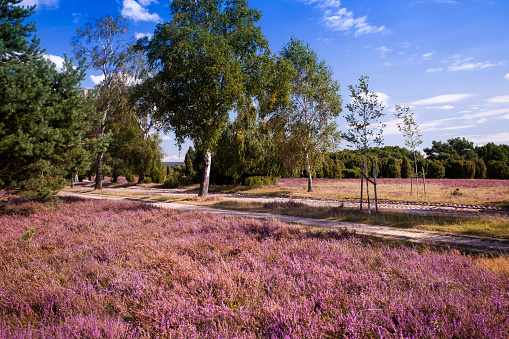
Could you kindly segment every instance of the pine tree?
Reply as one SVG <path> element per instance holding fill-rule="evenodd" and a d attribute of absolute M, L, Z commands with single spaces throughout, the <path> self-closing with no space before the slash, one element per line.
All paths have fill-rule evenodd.
<path fill-rule="evenodd" d="M 34 12 L 35 7 L 17 6 L 22 0 L 0 0 L 0 54 L 1 58 L 0 81 L 0 188 L 25 195 L 46 197 L 55 193 L 65 186 L 65 176 L 85 168 L 90 151 L 94 144 L 85 137 L 93 121 L 87 108 L 85 95 L 79 85 L 84 77 L 84 69 L 82 65 L 74 67 L 71 60 L 66 59 L 63 70 L 59 72 L 53 63 L 43 58 L 44 50 L 40 48 L 38 39 L 34 36 L 32 40 L 28 40 L 36 30 L 34 23 L 23 24 L 25 20 Z"/>

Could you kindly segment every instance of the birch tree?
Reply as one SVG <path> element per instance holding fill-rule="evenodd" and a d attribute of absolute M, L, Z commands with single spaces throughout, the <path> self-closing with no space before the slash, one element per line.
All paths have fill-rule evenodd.
<path fill-rule="evenodd" d="M 293 38 L 282 50 L 279 55 L 293 66 L 293 75 L 290 79 L 291 86 L 288 104 L 278 108 L 271 114 L 270 119 L 276 128 L 276 135 L 282 144 L 281 153 L 283 162 L 291 167 L 304 166 L 308 177 L 308 192 L 313 192 L 312 177 L 313 170 L 323 162 L 325 153 L 333 149 L 339 141 L 339 134 L 334 119 L 339 116 L 342 111 L 342 101 L 339 92 L 340 87 L 338 82 L 334 80 L 332 70 L 324 61 L 320 61 L 317 55 L 308 44 L 304 44 L 301 40 Z"/>

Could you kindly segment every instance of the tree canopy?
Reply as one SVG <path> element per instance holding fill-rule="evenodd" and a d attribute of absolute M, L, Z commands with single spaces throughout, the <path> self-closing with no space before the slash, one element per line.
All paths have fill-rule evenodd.
<path fill-rule="evenodd" d="M 204 150 L 204 167 L 200 195 L 205 196 L 208 191 L 208 185 L 211 153 L 229 120 L 229 112 L 238 107 L 249 106 L 263 78 L 259 75 L 263 72 L 263 60 L 268 59 L 268 42 L 256 24 L 262 16 L 258 10 L 249 8 L 247 2 L 243 0 L 224 1 L 220 0 L 175 0 L 170 3 L 171 21 L 158 25 L 152 38 L 142 40 L 138 45 L 146 52 L 150 65 L 159 71 L 154 79 L 158 81 L 162 100 L 158 110 L 157 119 L 162 122 L 165 129 L 175 133 L 177 143 L 182 144 L 187 137 L 194 142 L 195 148 Z"/>
<path fill-rule="evenodd" d="M 275 129 L 275 135 L 281 144 L 281 148 L 284 153 L 285 164 L 291 167 L 302 166 L 306 168 L 308 176 L 308 191 L 312 191 L 312 172 L 314 168 L 322 163 L 325 153 L 335 147 L 339 141 L 339 134 L 334 120 L 342 111 L 342 101 L 339 92 L 339 83 L 333 79 L 332 69 L 323 62 L 319 60 L 317 55 L 310 46 L 293 37 L 288 44 L 284 46 L 280 54 L 283 59 L 289 62 L 292 67 L 290 82 L 289 100 L 287 104 L 278 107 L 271 113 L 269 118 Z"/>
<path fill-rule="evenodd" d="M 96 144 L 86 137 L 94 121 L 94 112 L 88 108 L 84 92 L 79 85 L 84 78 L 84 64 L 75 65 L 66 58 L 63 70 L 58 71 L 53 63 L 45 59 L 36 37 L 29 39 L 35 31 L 35 23 L 23 23 L 34 11 L 35 7 L 18 6 L 20 0 L 7 1 L 0 0 L 0 53 L 1 57 L 0 78 L 0 162 L 0 187 L 26 195 L 37 196 L 50 196 L 65 186 L 64 176 L 74 174 L 76 169 L 85 167 L 92 147 Z"/>

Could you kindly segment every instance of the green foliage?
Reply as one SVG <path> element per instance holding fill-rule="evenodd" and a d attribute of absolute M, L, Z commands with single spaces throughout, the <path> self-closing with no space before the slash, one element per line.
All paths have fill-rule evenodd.
<path fill-rule="evenodd" d="M 441 161 L 437 160 L 429 160 L 428 163 L 427 167 L 426 176 L 428 178 L 432 178 L 441 179 L 445 177 L 445 167 Z"/>
<path fill-rule="evenodd" d="M 361 171 L 359 167 L 354 167 L 356 168 L 346 168 L 343 172 L 343 177 L 346 178 L 360 178 L 361 176 Z"/>
<path fill-rule="evenodd" d="M 485 179 L 487 174 L 487 168 L 485 163 L 481 158 L 477 158 L 472 160 L 474 162 L 475 166 L 475 178 L 478 179 Z"/>
<path fill-rule="evenodd" d="M 204 160 L 214 148 L 229 120 L 229 113 L 232 109 L 240 107 L 249 107 L 251 99 L 257 94 L 265 77 L 261 75 L 264 69 L 263 65 L 268 57 L 268 43 L 256 24 L 262 16 L 257 9 L 249 9 L 246 1 L 205 0 L 201 1 L 183 0 L 175 0 L 170 3 L 171 21 L 157 26 L 152 39 L 143 39 L 137 46 L 146 52 L 150 64 L 159 69 L 154 79 L 159 89 L 159 103 L 157 118 L 166 130 L 172 130 L 175 134 L 177 143 L 182 144 L 186 138 L 192 139 L 195 146 L 204 149 Z M 208 188 L 208 169 L 203 172 L 200 195 L 206 195 Z"/>
<path fill-rule="evenodd" d="M 410 162 L 408 159 L 409 158 L 404 157 L 402 161 L 401 168 L 401 178 L 410 178 L 412 174 L 412 170 Z"/>
<path fill-rule="evenodd" d="M 453 196 L 461 196 L 464 194 L 459 190 L 461 189 L 457 188 L 451 193 Z"/>
<path fill-rule="evenodd" d="M 383 103 L 379 101 L 376 93 L 369 91 L 368 81 L 370 77 L 364 76 L 359 77 L 359 84 L 355 86 L 349 85 L 350 96 L 352 100 L 347 106 L 350 113 L 345 116 L 350 130 L 344 134 L 344 138 L 355 148 L 364 150 L 366 152 L 372 146 L 380 146 L 383 142 L 382 135 L 385 124 L 378 122 L 385 115 L 382 112 L 384 108 Z"/>
<path fill-rule="evenodd" d="M 475 147 L 475 151 L 481 159 L 487 164 L 491 161 L 509 161 L 509 145 L 496 145 L 491 142 L 483 146 Z"/>
<path fill-rule="evenodd" d="M 164 184 L 166 188 L 178 188 L 180 185 L 180 177 L 178 173 L 174 171 L 172 171 L 166 178 Z"/>
<path fill-rule="evenodd" d="M 87 137 L 96 118 L 95 112 L 88 107 L 84 92 L 80 87 L 80 83 L 85 77 L 84 66 L 81 62 L 77 67 L 66 57 L 63 69 L 58 71 L 53 63 L 43 58 L 43 52 L 39 48 L 39 41 L 34 37 L 31 41 L 27 40 L 35 30 L 35 23 L 22 24 L 33 13 L 34 7 L 29 8 L 16 6 L 20 1 L 9 1 L 1 0 L 0 5 L 0 56 L 1 60 L 0 77 L 0 188 L 28 196 L 46 197 L 56 193 L 66 185 L 64 177 L 88 169 L 91 150 L 98 144 Z"/>
<path fill-rule="evenodd" d="M 129 182 L 135 182 L 136 180 L 136 178 L 134 174 L 132 173 L 127 173 L 126 176 L 126 180 Z"/>
<path fill-rule="evenodd" d="M 339 141 L 339 134 L 334 120 L 342 111 L 342 101 L 339 92 L 339 83 L 333 79 L 332 69 L 319 59 L 317 55 L 310 46 L 297 39 L 293 38 L 283 48 L 279 55 L 293 66 L 293 70 L 290 80 L 291 84 L 289 102 L 273 110 L 269 115 L 269 119 L 275 131 L 275 135 L 281 147 L 280 158 L 287 167 L 305 167 L 307 171 L 309 180 L 308 191 L 312 191 L 312 173 L 314 169 L 320 166 L 324 159 L 325 153 L 334 148 Z"/>
<path fill-rule="evenodd" d="M 198 174 L 193 165 L 193 159 L 194 159 L 196 155 L 194 150 L 192 146 L 190 146 L 185 156 L 185 162 L 184 160 L 186 171 L 185 169 L 185 173 L 186 177 L 191 178 L 195 178 Z"/>
<path fill-rule="evenodd" d="M 344 175 L 343 171 L 345 170 L 345 166 L 340 160 L 327 157 L 327 160 L 323 163 L 323 167 L 321 168 L 322 174 L 319 176 L 317 173 L 317 177 L 329 178 L 332 179 L 342 179 Z"/>
<path fill-rule="evenodd" d="M 162 162 L 156 160 L 154 161 L 153 161 L 147 173 L 148 175 L 154 183 L 162 183 L 165 181 L 166 171 L 167 173 L 165 166 Z"/>
<path fill-rule="evenodd" d="M 488 162 L 487 169 L 487 174 L 488 178 L 495 179 L 509 179 L 509 164 L 505 161 L 499 161 L 493 160 Z"/>
<path fill-rule="evenodd" d="M 34 229 L 36 228 L 31 228 L 21 236 L 21 239 L 24 241 L 29 241 L 33 239 L 36 230 Z"/>
<path fill-rule="evenodd" d="M 277 178 L 272 177 L 268 176 L 250 176 L 252 177 L 247 177 L 244 181 L 244 185 L 251 187 L 258 186 L 274 185 L 277 184 Z"/>
<path fill-rule="evenodd" d="M 461 160 L 452 160 L 447 162 L 445 170 L 447 179 L 448 178 L 470 179 L 474 178 L 475 174 L 476 165 L 473 161 Z"/>
<path fill-rule="evenodd" d="M 401 168 L 403 160 L 401 159 L 397 159 L 393 157 L 387 157 L 389 158 L 384 158 L 380 159 L 381 175 L 381 177 L 388 178 L 401 178 Z"/>

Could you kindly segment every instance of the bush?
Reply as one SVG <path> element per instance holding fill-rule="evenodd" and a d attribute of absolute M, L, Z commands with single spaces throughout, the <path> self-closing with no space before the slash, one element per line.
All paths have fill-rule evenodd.
<path fill-rule="evenodd" d="M 509 179 L 509 164 L 505 161 L 500 161 L 492 160 L 488 162 L 487 170 L 487 174 L 489 178 L 494 179 Z"/>
<path fill-rule="evenodd" d="M 144 179 L 143 183 L 152 183 L 153 181 L 151 177 L 149 176 L 145 176 Z"/>
<path fill-rule="evenodd" d="M 136 182 L 136 178 L 134 174 L 130 173 L 126 174 L 126 180 L 129 182 Z"/>
<path fill-rule="evenodd" d="M 339 160 L 335 160 L 329 159 L 329 160 L 325 162 L 323 168 L 322 166 L 323 174 L 322 178 L 337 179 L 342 179 L 343 177 L 343 170 L 345 169 L 345 165 Z"/>
<path fill-rule="evenodd" d="M 164 186 L 167 188 L 178 188 L 180 185 L 180 178 L 178 174 L 173 171 L 171 171 L 171 172 L 167 177 L 164 183 Z"/>
<path fill-rule="evenodd" d="M 458 160 L 452 160 L 447 163 L 446 170 L 446 176 L 447 178 L 470 179 L 474 178 L 475 172 L 476 167 L 474 161 Z"/>
<path fill-rule="evenodd" d="M 361 172 L 360 168 L 356 167 L 352 169 L 344 169 L 343 172 L 343 178 L 360 178 L 361 176 Z"/>
<path fill-rule="evenodd" d="M 401 168 L 401 178 L 410 178 L 411 176 L 412 170 L 410 162 L 407 157 L 404 157 L 402 161 Z"/>
<path fill-rule="evenodd" d="M 426 177 L 428 178 L 432 178 L 441 179 L 445 177 L 445 168 L 442 162 L 438 160 L 429 160 L 428 163 Z"/>
<path fill-rule="evenodd" d="M 381 161 L 380 168 L 381 166 L 380 174 L 381 172 L 381 177 L 388 178 L 400 178 L 401 176 L 401 167 L 402 161 L 401 159 L 397 159 L 393 157 L 388 157 L 390 158 L 382 158 Z"/>
<path fill-rule="evenodd" d="M 167 171 L 166 167 L 163 163 L 159 162 L 155 162 L 151 167 L 148 172 L 147 175 L 151 178 L 152 182 L 158 183 L 162 183 L 164 182 Z M 145 182 L 148 183 L 147 178 L 145 178 Z"/>
<path fill-rule="evenodd" d="M 256 186 L 275 185 L 277 182 L 277 178 L 276 178 L 269 176 L 250 176 L 252 177 L 247 177 L 244 181 L 244 185 L 251 187 Z"/>
<path fill-rule="evenodd" d="M 473 159 L 472 161 L 474 162 L 475 166 L 475 178 L 478 179 L 485 179 L 487 174 L 487 168 L 483 160 L 481 159 Z"/>

